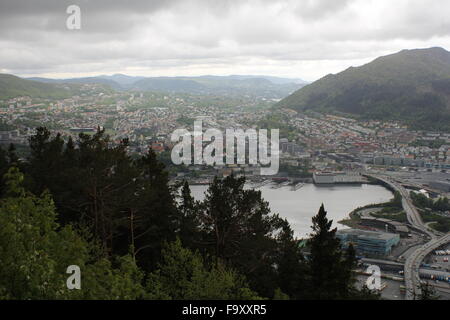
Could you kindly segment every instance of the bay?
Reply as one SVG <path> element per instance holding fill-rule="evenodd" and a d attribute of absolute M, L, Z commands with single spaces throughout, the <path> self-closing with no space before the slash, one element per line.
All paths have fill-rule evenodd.
<path fill-rule="evenodd" d="M 328 214 L 328 218 L 334 220 L 334 227 L 341 229 L 346 229 L 347 227 L 340 224 L 338 222 L 348 217 L 349 213 L 355 209 L 367 205 L 388 202 L 393 198 L 393 193 L 381 186 L 375 185 L 347 185 L 325 186 L 316 186 L 312 184 L 307 184 L 296 191 L 292 191 L 289 186 L 278 189 L 272 189 L 271 186 L 265 186 L 259 189 L 262 193 L 263 198 L 269 203 L 272 213 L 277 213 L 282 217 L 287 219 L 291 225 L 297 237 L 302 238 L 306 237 L 311 233 L 312 217 L 316 215 L 322 203 L 323 203 Z M 191 189 L 193 197 L 197 200 L 203 200 L 208 186 L 202 185 L 192 185 Z"/>

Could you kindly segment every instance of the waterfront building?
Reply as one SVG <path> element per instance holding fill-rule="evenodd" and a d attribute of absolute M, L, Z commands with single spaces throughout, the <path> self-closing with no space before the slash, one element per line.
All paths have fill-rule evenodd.
<path fill-rule="evenodd" d="M 450 182 L 442 181 L 431 181 L 429 184 L 431 188 L 439 190 L 446 192 L 450 192 Z"/>
<path fill-rule="evenodd" d="M 363 226 L 372 227 L 385 230 L 386 229 L 390 232 L 399 234 L 402 237 L 408 237 L 410 232 L 407 226 L 404 224 L 400 222 L 394 221 L 387 219 L 371 217 L 361 217 L 361 225 Z"/>
<path fill-rule="evenodd" d="M 313 177 L 314 183 L 319 185 L 324 184 L 361 184 L 363 181 L 362 176 L 357 172 L 314 172 Z"/>
<path fill-rule="evenodd" d="M 398 234 L 378 232 L 368 231 L 364 230 L 351 229 L 347 230 L 341 230 L 336 233 L 337 238 L 341 240 L 341 244 L 343 248 L 347 248 L 351 242 L 355 248 L 355 249 L 358 254 L 366 254 L 378 256 L 384 256 L 389 255 L 393 247 L 397 245 L 400 241 L 400 237 Z"/>

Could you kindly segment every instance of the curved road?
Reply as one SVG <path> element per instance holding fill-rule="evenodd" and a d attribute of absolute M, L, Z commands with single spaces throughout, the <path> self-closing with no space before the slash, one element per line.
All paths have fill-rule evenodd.
<path fill-rule="evenodd" d="M 442 237 L 438 237 L 432 232 L 431 232 L 423 222 L 419 212 L 413 204 L 409 193 L 402 185 L 388 177 L 383 177 L 376 175 L 368 175 L 374 178 L 382 181 L 391 186 L 401 194 L 402 198 L 402 205 L 407 215 L 408 220 L 411 225 L 420 230 L 431 238 L 430 242 L 429 242 L 415 250 L 408 258 L 405 263 L 405 271 L 406 300 L 413 300 L 421 294 L 420 283 L 419 270 L 422 262 L 428 254 L 437 249 L 441 246 L 450 242 L 450 233 Z"/>
<path fill-rule="evenodd" d="M 435 238 L 412 253 L 405 263 L 405 282 L 407 291 L 406 296 L 406 300 L 413 300 L 421 294 L 420 283 L 419 270 L 422 262 L 428 254 L 442 246 L 450 242 L 450 234 L 439 238 Z"/>

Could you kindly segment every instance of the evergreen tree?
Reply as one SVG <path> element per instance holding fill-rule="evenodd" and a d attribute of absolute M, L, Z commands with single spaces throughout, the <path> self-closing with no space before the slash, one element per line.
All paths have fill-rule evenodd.
<path fill-rule="evenodd" d="M 100 243 L 106 256 L 127 254 L 131 248 L 131 255 L 138 264 L 148 270 L 155 267 L 161 251 L 161 243 L 165 240 L 174 240 L 177 225 L 179 218 L 172 191 L 168 184 L 168 177 L 164 167 L 156 158 L 155 154 L 151 151 L 140 159 L 134 160 L 127 154 L 128 142 L 125 138 L 118 144 L 113 145 L 103 130 L 98 129 L 94 135 L 80 134 L 76 142 L 70 138 L 66 144 L 59 134 L 53 135 L 45 128 L 38 128 L 35 135 L 30 138 L 31 155 L 25 169 L 28 187 L 36 194 L 40 194 L 48 188 L 53 195 L 59 214 L 58 219 L 61 224 L 73 223 L 88 226 L 91 232 Z"/>
<path fill-rule="evenodd" d="M 278 215 L 271 215 L 268 203 L 263 200 L 260 191 L 244 189 L 245 178 L 237 178 L 230 176 L 222 180 L 215 178 L 208 190 L 205 199 L 199 207 L 199 215 L 203 240 L 203 247 L 208 248 L 211 255 L 216 256 L 219 260 L 236 269 L 246 276 L 252 288 L 263 296 L 272 297 L 277 286 L 276 260 L 279 253 L 277 244 L 276 235 L 282 230 L 283 222 Z"/>
<path fill-rule="evenodd" d="M 195 249 L 200 248 L 200 223 L 197 212 L 199 204 L 195 201 L 191 194 L 190 188 L 188 182 L 185 180 L 181 188 L 181 195 L 178 207 L 178 209 L 180 216 L 178 229 L 178 233 L 181 240 L 184 246 L 188 248 Z"/>
<path fill-rule="evenodd" d="M 277 272 L 277 281 L 279 288 L 275 293 L 275 296 L 282 294 L 286 294 L 290 299 L 297 300 L 305 298 L 306 294 L 305 290 L 306 278 L 305 280 L 306 266 L 303 255 L 300 250 L 300 241 L 294 238 L 294 233 L 288 222 L 285 219 L 282 224 L 282 230 L 277 237 L 278 254 L 276 258 Z"/>
<path fill-rule="evenodd" d="M 169 186 L 169 182 L 168 175 L 163 164 L 158 161 L 155 153 L 151 149 L 145 156 L 138 160 L 136 165 L 140 174 L 138 178 L 140 191 L 138 191 L 135 206 L 139 216 L 138 222 L 136 226 L 136 248 L 140 264 L 145 270 L 149 271 L 156 267 L 158 260 L 159 262 L 163 241 L 175 241 L 177 227 L 179 223 L 180 216 L 176 206 L 173 190 Z"/>
<path fill-rule="evenodd" d="M 313 299 L 324 300 L 344 299 L 348 298 L 351 285 L 351 278 L 349 274 L 353 263 L 352 257 L 346 260 L 343 257 L 339 239 L 335 238 L 337 229 L 332 229 L 332 225 L 333 221 L 327 219 L 327 213 L 322 205 L 317 215 L 312 218 L 313 225 L 312 228 L 314 232 L 309 242 L 311 250 L 311 253 L 308 261 L 309 289 L 309 298 Z"/>
<path fill-rule="evenodd" d="M 355 249 L 351 243 L 346 250 L 341 249 L 340 241 L 336 236 L 337 229 L 332 229 L 332 225 L 333 221 L 327 219 L 327 213 L 322 205 L 317 215 L 312 220 L 313 224 L 312 228 L 314 232 L 309 242 L 311 252 L 307 262 L 308 288 L 307 298 L 318 300 L 343 300 L 347 299 L 364 300 L 375 300 L 380 298 L 379 293 L 371 291 L 364 287 L 360 291 L 355 287 L 356 281 L 356 277 L 354 271 L 357 265 Z"/>

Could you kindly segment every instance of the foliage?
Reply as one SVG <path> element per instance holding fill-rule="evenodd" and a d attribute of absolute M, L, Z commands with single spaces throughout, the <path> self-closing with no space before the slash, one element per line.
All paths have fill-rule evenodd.
<path fill-rule="evenodd" d="M 427 282 L 423 283 L 423 281 L 419 286 L 421 290 L 421 294 L 418 296 L 418 300 L 424 300 L 422 301 L 433 300 L 439 300 L 439 295 L 437 295 L 436 291 L 432 285 L 431 285 Z"/>
<path fill-rule="evenodd" d="M 214 179 L 203 202 L 194 201 L 187 182 L 179 186 L 170 186 L 164 164 L 159 161 L 153 152 L 133 159 L 127 154 L 128 140 L 114 145 L 101 129 L 92 135 L 80 134 L 77 140 L 69 139 L 65 141 L 60 134 L 53 134 L 45 128 L 38 128 L 36 134 L 30 138 L 30 157 L 22 162 L 16 155 L 13 146 L 6 151 L 0 148 L 0 173 L 4 174 L 0 182 L 0 298 L 8 299 L 258 299 L 262 297 L 278 299 L 366 299 L 374 296 L 354 289 L 355 252 L 342 250 L 323 209 L 313 221 L 315 234 L 310 241 L 311 256 L 306 260 L 289 223 L 270 211 L 260 192 L 244 188 L 245 178 Z M 66 285 L 66 268 L 71 265 L 79 265 L 82 273 L 82 290 L 67 290 Z"/>
<path fill-rule="evenodd" d="M 23 174 L 16 168 L 12 167 L 5 176 L 8 196 L 2 200 L 0 208 L 0 298 L 7 299 L 136 299 L 143 293 L 140 283 L 142 275 L 130 257 L 121 257 L 118 269 L 112 268 L 111 264 L 107 259 L 101 258 L 95 261 L 91 261 L 90 253 L 92 248 L 69 224 L 61 228 L 56 221 L 56 214 L 54 205 L 50 195 L 45 192 L 40 198 L 28 193 L 22 188 Z M 82 282 L 83 290 L 69 291 L 66 286 L 66 268 L 71 265 L 78 265 L 82 271 Z"/>
<path fill-rule="evenodd" d="M 243 278 L 234 271 L 227 268 L 221 263 L 208 267 L 199 253 L 193 253 L 189 249 L 183 248 L 179 239 L 172 243 L 168 243 L 163 247 L 162 260 L 159 265 L 159 269 L 150 275 L 147 285 L 149 298 L 153 299 L 198 300 L 250 300 L 261 299 L 247 287 Z"/>
<path fill-rule="evenodd" d="M 80 223 L 90 226 L 90 230 L 100 241 L 106 255 L 126 255 L 131 245 L 133 250 L 132 255 L 147 258 L 139 260 L 141 266 L 148 270 L 155 266 L 161 250 L 160 241 L 173 239 L 177 222 L 176 209 L 163 165 L 157 161 L 156 156 L 152 151 L 138 159 L 134 160 L 127 153 L 128 141 L 124 140 L 117 146 L 112 146 L 108 136 L 100 128 L 93 136 L 81 134 L 76 142 L 71 139 L 65 142 L 59 134 L 52 137 L 50 132 L 44 128 L 38 128 L 36 135 L 30 138 L 31 155 L 28 162 L 22 165 L 26 174 L 28 188 L 38 195 L 48 188 L 53 195 L 59 214 L 59 221 L 64 224 L 69 223 Z"/>
<path fill-rule="evenodd" d="M 413 201 L 414 205 L 420 208 L 425 209 L 429 208 L 435 211 L 445 212 L 446 211 L 450 211 L 450 202 L 448 198 L 444 197 L 439 199 L 435 201 L 434 200 L 429 198 L 422 194 L 414 193 L 416 192 L 411 192 L 410 194 L 411 198 Z"/>
<path fill-rule="evenodd" d="M 244 189 L 245 178 L 237 178 L 231 176 L 221 180 L 215 178 L 207 191 L 205 200 L 200 204 L 198 212 L 202 231 L 202 243 L 209 253 L 235 268 L 247 276 L 252 287 L 259 293 L 265 296 L 273 296 L 275 273 L 273 265 L 276 261 L 277 249 L 276 234 L 281 231 L 283 221 L 276 215 L 271 215 L 268 203 L 263 200 L 259 191 Z"/>
<path fill-rule="evenodd" d="M 56 99 L 68 98 L 70 95 L 70 91 L 60 88 L 52 84 L 22 79 L 18 77 L 6 74 L 0 74 L 0 100 L 8 99 L 21 96 L 27 96 L 35 98 L 58 98 Z"/>
<path fill-rule="evenodd" d="M 317 215 L 312 219 L 313 225 L 313 235 L 309 241 L 310 249 L 310 255 L 307 261 L 307 270 L 309 286 L 308 299 L 331 300 L 376 298 L 370 292 L 362 291 L 358 291 L 355 287 L 355 275 L 353 271 L 356 266 L 356 256 L 354 248 L 351 243 L 345 253 L 341 248 L 340 240 L 336 238 L 336 229 L 331 229 L 333 222 L 327 219 L 327 214 L 323 205 Z"/>

